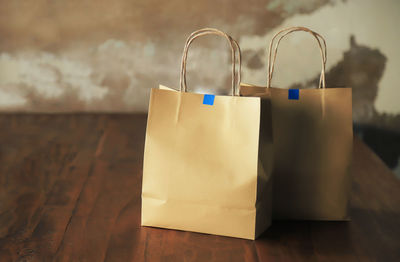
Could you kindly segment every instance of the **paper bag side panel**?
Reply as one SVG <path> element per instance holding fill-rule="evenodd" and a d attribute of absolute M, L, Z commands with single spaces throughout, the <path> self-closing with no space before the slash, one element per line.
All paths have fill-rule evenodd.
<path fill-rule="evenodd" d="M 256 236 L 261 234 L 271 225 L 272 209 L 272 181 L 273 159 L 273 146 L 272 127 L 271 104 L 270 99 L 261 99 L 261 114 L 259 142 L 259 166 L 258 170 L 257 193 L 257 203 L 256 232 Z"/>

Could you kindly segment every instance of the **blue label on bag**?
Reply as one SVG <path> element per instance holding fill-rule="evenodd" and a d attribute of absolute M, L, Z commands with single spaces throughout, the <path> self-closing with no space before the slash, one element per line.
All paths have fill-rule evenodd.
<path fill-rule="evenodd" d="M 289 89 L 288 92 L 288 99 L 291 100 L 299 100 L 299 89 Z"/>
<path fill-rule="evenodd" d="M 213 105 L 214 103 L 214 101 L 215 95 L 205 94 L 203 100 L 203 104 L 208 105 Z"/>

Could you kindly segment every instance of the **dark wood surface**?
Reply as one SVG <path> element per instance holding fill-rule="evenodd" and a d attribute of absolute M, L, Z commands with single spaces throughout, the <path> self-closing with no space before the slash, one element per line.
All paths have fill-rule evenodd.
<path fill-rule="evenodd" d="M 304 261 L 400 261 L 400 183 L 378 157 L 357 138 L 354 143 L 353 188 L 351 202 L 352 222 L 277 222 L 256 241 L 161 229 L 140 227 L 140 219 L 142 166 L 146 115 L 98 115 L 94 114 L 50 115 L 24 115 L 2 114 L 0 118 L 1 131 L 0 142 L 0 261 Z"/>

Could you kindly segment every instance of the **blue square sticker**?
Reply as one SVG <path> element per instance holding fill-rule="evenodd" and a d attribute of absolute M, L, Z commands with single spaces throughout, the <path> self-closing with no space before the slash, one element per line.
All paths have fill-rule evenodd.
<path fill-rule="evenodd" d="M 208 105 L 213 105 L 214 103 L 214 101 L 215 95 L 205 94 L 203 100 L 203 104 Z"/>
<path fill-rule="evenodd" d="M 288 92 L 288 99 L 291 100 L 299 100 L 299 89 L 289 89 Z"/>

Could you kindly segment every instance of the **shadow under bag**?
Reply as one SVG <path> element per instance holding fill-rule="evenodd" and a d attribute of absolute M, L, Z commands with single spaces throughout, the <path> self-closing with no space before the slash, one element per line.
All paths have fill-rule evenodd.
<path fill-rule="evenodd" d="M 353 140 L 352 121 L 352 95 L 351 88 L 326 88 L 325 80 L 326 46 L 325 40 L 315 32 L 303 27 L 292 27 L 278 32 L 273 38 L 270 44 L 269 50 L 267 87 L 242 84 L 240 92 L 242 96 L 252 96 L 261 97 L 263 102 L 270 103 L 272 116 L 261 120 L 272 124 L 272 132 L 274 144 L 273 193 L 273 219 L 327 220 L 348 220 L 348 207 L 351 184 L 351 168 Z M 320 48 L 322 59 L 322 70 L 318 89 L 282 89 L 270 87 L 279 43 L 285 36 L 296 31 L 305 31 L 311 34 L 317 41 Z M 279 36 L 277 43 L 273 48 L 274 40 Z M 269 161 L 269 159 L 262 159 L 262 161 Z"/>
<path fill-rule="evenodd" d="M 240 49 L 236 42 L 229 36 L 216 29 L 205 29 L 194 32 L 187 40 L 182 57 L 180 92 L 167 88 L 151 89 L 146 136 L 144 158 L 142 196 L 142 225 L 243 238 L 254 239 L 270 225 L 271 215 L 271 165 L 263 166 L 259 161 L 260 98 L 238 96 L 237 91 L 240 80 Z M 188 48 L 195 38 L 207 34 L 223 35 L 229 42 L 232 52 L 232 96 L 205 95 L 186 92 L 186 63 Z M 235 68 L 236 56 L 239 63 L 238 74 Z M 272 146 L 270 145 L 268 154 L 272 154 Z"/>

